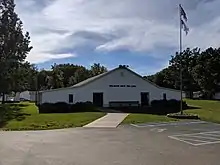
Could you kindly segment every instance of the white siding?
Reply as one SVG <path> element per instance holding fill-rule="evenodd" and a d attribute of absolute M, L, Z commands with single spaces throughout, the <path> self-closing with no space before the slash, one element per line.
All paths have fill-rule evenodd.
<path fill-rule="evenodd" d="M 159 88 L 144 80 L 136 75 L 125 69 L 118 69 L 107 75 L 88 84 L 84 86 L 77 88 L 69 88 L 51 91 L 43 92 L 42 95 L 42 103 L 47 102 L 55 103 L 56 102 L 67 102 L 68 104 L 69 98 L 69 94 L 74 94 L 74 99 L 75 97 L 74 103 L 77 102 L 93 101 L 93 92 L 103 92 L 103 96 L 104 106 L 108 106 L 109 101 L 141 101 L 141 92 L 149 92 L 150 101 L 163 99 L 163 93 L 166 93 L 167 99 L 175 99 L 180 100 L 180 93 L 181 92 L 163 88 Z M 136 87 L 109 87 L 109 85 L 136 85 Z"/>
<path fill-rule="evenodd" d="M 34 102 L 35 100 L 36 102 L 36 92 L 35 91 L 31 91 L 29 92 L 30 96 L 30 101 Z"/>
<path fill-rule="evenodd" d="M 216 93 L 214 97 L 214 99 L 220 100 L 220 92 L 218 93 Z"/>
<path fill-rule="evenodd" d="M 20 98 L 28 100 L 30 100 L 30 96 L 29 91 L 25 91 L 20 93 Z"/>

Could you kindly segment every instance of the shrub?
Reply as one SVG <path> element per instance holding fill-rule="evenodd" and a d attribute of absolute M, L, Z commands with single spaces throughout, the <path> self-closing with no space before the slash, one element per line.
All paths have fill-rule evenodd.
<path fill-rule="evenodd" d="M 70 105 L 65 102 L 58 102 L 53 105 L 54 107 L 55 112 L 53 113 L 69 113 L 70 111 Z"/>
<path fill-rule="evenodd" d="M 44 103 L 40 105 L 39 105 L 38 109 L 39 107 L 39 113 L 54 113 L 55 109 L 54 111 L 55 108 L 53 107 L 55 107 L 54 104 L 50 103 Z"/>
<path fill-rule="evenodd" d="M 177 113 L 173 114 L 167 114 L 167 117 L 179 119 L 200 119 L 198 115 L 194 114 L 182 114 Z"/>
<path fill-rule="evenodd" d="M 87 102 L 89 101 L 85 102 L 77 102 L 76 104 L 72 104 L 70 110 L 71 108 L 71 112 L 84 112 L 93 111 L 97 111 L 97 108 L 91 103 L 93 102 Z"/>
<path fill-rule="evenodd" d="M 176 100 L 172 99 L 173 100 L 154 100 L 151 102 L 151 106 L 152 108 L 149 113 L 158 114 L 162 114 L 175 113 L 180 111 L 180 105 L 181 101 Z M 188 107 L 186 102 L 184 100 L 182 103 L 183 109 L 187 109 L 187 107 Z"/>
<path fill-rule="evenodd" d="M 63 113 L 80 112 L 97 111 L 97 110 L 94 105 L 90 102 L 79 102 L 75 104 L 68 104 L 65 102 L 59 102 L 55 103 L 43 103 L 43 104 L 38 106 L 39 108 L 39 113 Z"/>
<path fill-rule="evenodd" d="M 14 101 L 6 100 L 8 101 L 4 101 L 4 103 L 20 103 L 20 101 Z"/>

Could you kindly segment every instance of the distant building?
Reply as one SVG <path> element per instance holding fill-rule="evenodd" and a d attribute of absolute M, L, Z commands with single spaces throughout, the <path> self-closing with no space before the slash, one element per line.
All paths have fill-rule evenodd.
<path fill-rule="evenodd" d="M 219 100 L 220 100 L 220 92 L 217 92 L 216 94 L 215 92 L 214 99 Z"/>
<path fill-rule="evenodd" d="M 34 91 L 23 91 L 25 92 L 21 92 L 20 95 L 20 100 L 32 101 L 32 102 L 36 101 L 36 92 Z"/>

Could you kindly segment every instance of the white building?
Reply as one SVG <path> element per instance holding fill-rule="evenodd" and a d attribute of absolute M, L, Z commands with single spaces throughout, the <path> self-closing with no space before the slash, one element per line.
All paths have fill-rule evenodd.
<path fill-rule="evenodd" d="M 21 92 L 20 95 L 20 99 L 34 102 L 35 100 L 36 102 L 36 92 L 34 91 L 23 91 L 25 92 Z"/>
<path fill-rule="evenodd" d="M 44 91 L 39 92 L 38 100 L 38 104 L 47 103 L 65 102 L 68 103 L 73 104 L 77 102 L 84 102 L 89 101 L 94 103 L 95 105 L 107 107 L 116 105 L 120 104 L 129 105 L 135 105 L 139 104 L 144 105 L 149 105 L 152 100 L 157 100 L 166 99 L 168 100 L 173 99 L 180 100 L 180 91 L 171 89 L 164 88 L 160 87 L 145 79 L 141 76 L 129 69 L 125 66 L 120 66 L 110 71 L 94 77 L 90 78 L 75 85 L 71 87 L 57 89 Z"/>
<path fill-rule="evenodd" d="M 220 92 L 217 92 L 216 94 L 215 92 L 214 99 L 219 100 L 220 100 Z"/>

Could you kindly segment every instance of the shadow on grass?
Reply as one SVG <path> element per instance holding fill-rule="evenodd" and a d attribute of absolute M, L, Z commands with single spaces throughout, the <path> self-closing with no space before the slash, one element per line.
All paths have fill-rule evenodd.
<path fill-rule="evenodd" d="M 110 108 L 113 109 L 107 112 L 110 113 L 118 113 L 116 112 L 129 113 L 141 114 L 145 114 L 162 115 L 166 115 L 172 113 L 176 113 L 180 112 L 180 108 L 167 108 L 163 107 L 161 108 L 145 107 L 119 107 L 115 108 Z M 202 109 L 199 107 L 187 106 L 189 107 L 184 109 L 184 110 L 197 109 Z"/>
<path fill-rule="evenodd" d="M 186 110 L 197 109 L 201 109 L 201 107 L 189 106 L 188 107 Z"/>
<path fill-rule="evenodd" d="M 27 106 L 29 105 L 21 104 L 0 104 L 0 128 L 7 124 L 7 122 L 14 119 L 18 121 L 21 121 L 25 119 L 27 117 L 25 116 L 30 116 L 30 114 L 22 112 L 22 109 Z"/>

